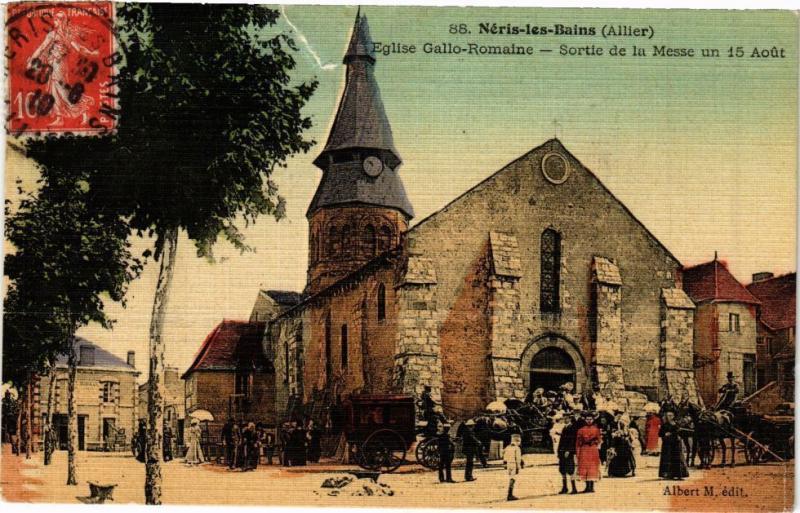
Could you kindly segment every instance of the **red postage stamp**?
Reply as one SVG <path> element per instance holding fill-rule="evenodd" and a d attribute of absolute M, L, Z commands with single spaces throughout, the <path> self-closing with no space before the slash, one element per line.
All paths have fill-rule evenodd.
<path fill-rule="evenodd" d="M 122 58 L 116 47 L 114 28 L 114 7 L 112 2 L 23 2 L 7 5 L 6 52 L 8 80 L 7 103 L 7 130 L 14 135 L 58 133 L 69 133 L 102 135 L 114 130 L 120 113 L 116 99 L 117 76 L 116 67 Z"/>

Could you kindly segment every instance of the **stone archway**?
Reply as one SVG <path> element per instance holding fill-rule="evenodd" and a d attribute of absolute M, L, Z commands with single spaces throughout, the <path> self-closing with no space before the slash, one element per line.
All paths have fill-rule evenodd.
<path fill-rule="evenodd" d="M 526 393 L 530 391 L 532 386 L 531 379 L 541 379 L 540 387 L 544 383 L 558 383 L 574 379 L 575 393 L 580 393 L 586 385 L 588 379 L 585 362 L 582 353 L 576 344 L 567 338 L 557 334 L 548 333 L 538 337 L 529 343 L 521 355 L 520 362 L 519 374 L 523 381 Z"/>

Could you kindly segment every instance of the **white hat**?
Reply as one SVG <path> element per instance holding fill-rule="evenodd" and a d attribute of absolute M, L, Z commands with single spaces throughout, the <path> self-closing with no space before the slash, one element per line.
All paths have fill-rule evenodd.
<path fill-rule="evenodd" d="M 465 423 L 465 425 L 469 426 L 473 426 L 475 425 L 475 421 L 472 419 L 468 419 Z"/>

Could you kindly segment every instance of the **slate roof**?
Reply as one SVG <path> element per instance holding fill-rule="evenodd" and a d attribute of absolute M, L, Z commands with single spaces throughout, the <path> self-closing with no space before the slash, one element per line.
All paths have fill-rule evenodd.
<path fill-rule="evenodd" d="M 80 346 L 90 346 L 94 347 L 94 363 L 90 364 L 78 362 L 78 368 L 97 368 L 136 372 L 135 367 L 128 365 L 127 361 L 113 354 L 90 341 L 81 337 L 75 337 L 74 342 L 76 352 L 80 358 Z M 68 366 L 68 355 L 60 355 L 57 359 L 56 366 Z"/>
<path fill-rule="evenodd" d="M 305 296 L 301 293 L 293 291 L 269 290 L 262 290 L 261 292 L 282 306 L 293 306 L 302 302 Z"/>
<path fill-rule="evenodd" d="M 780 330 L 795 326 L 796 320 L 796 273 L 787 274 L 751 283 L 747 287 L 748 291 L 761 301 L 761 321 L 773 330 Z"/>
<path fill-rule="evenodd" d="M 729 271 L 724 263 L 718 260 L 709 262 L 692 267 L 683 270 L 683 288 L 696 304 L 704 301 L 733 302 L 759 304 L 759 300 L 748 291 Z"/>
<path fill-rule="evenodd" d="M 372 50 L 373 46 L 366 17 L 357 15 L 350 42 L 343 62 L 347 65 L 345 87 L 325 147 L 313 163 L 325 172 L 307 212 L 309 216 L 318 209 L 323 207 L 348 204 L 364 204 L 382 206 L 399 209 L 409 217 L 413 217 L 413 210 L 397 171 L 402 160 L 394 144 L 391 127 L 382 102 L 379 88 L 374 75 L 375 58 Z M 370 177 L 363 170 L 360 162 L 330 163 L 329 157 L 341 151 L 354 149 L 373 150 L 381 155 L 385 169 L 376 177 Z"/>
<path fill-rule="evenodd" d="M 223 320 L 209 334 L 203 342 L 192 364 L 183 375 L 183 379 L 194 371 L 203 370 L 234 370 L 243 365 L 264 369 L 268 367 L 268 362 L 263 352 L 261 341 L 267 323 L 229 320 Z"/>

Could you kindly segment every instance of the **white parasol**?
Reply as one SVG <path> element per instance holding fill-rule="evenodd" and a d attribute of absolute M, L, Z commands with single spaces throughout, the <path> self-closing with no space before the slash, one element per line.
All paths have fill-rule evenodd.
<path fill-rule="evenodd" d="M 486 411 L 490 413 L 502 414 L 507 412 L 507 408 L 504 402 L 498 401 L 494 401 L 489 403 L 486 407 Z"/>
<path fill-rule="evenodd" d="M 189 416 L 200 421 L 213 421 L 214 419 L 213 415 L 209 411 L 205 410 L 195 410 L 189 414 Z"/>
<path fill-rule="evenodd" d="M 648 402 L 644 407 L 645 414 L 646 413 L 650 413 L 657 414 L 660 410 L 660 408 L 658 404 L 653 402 Z"/>

